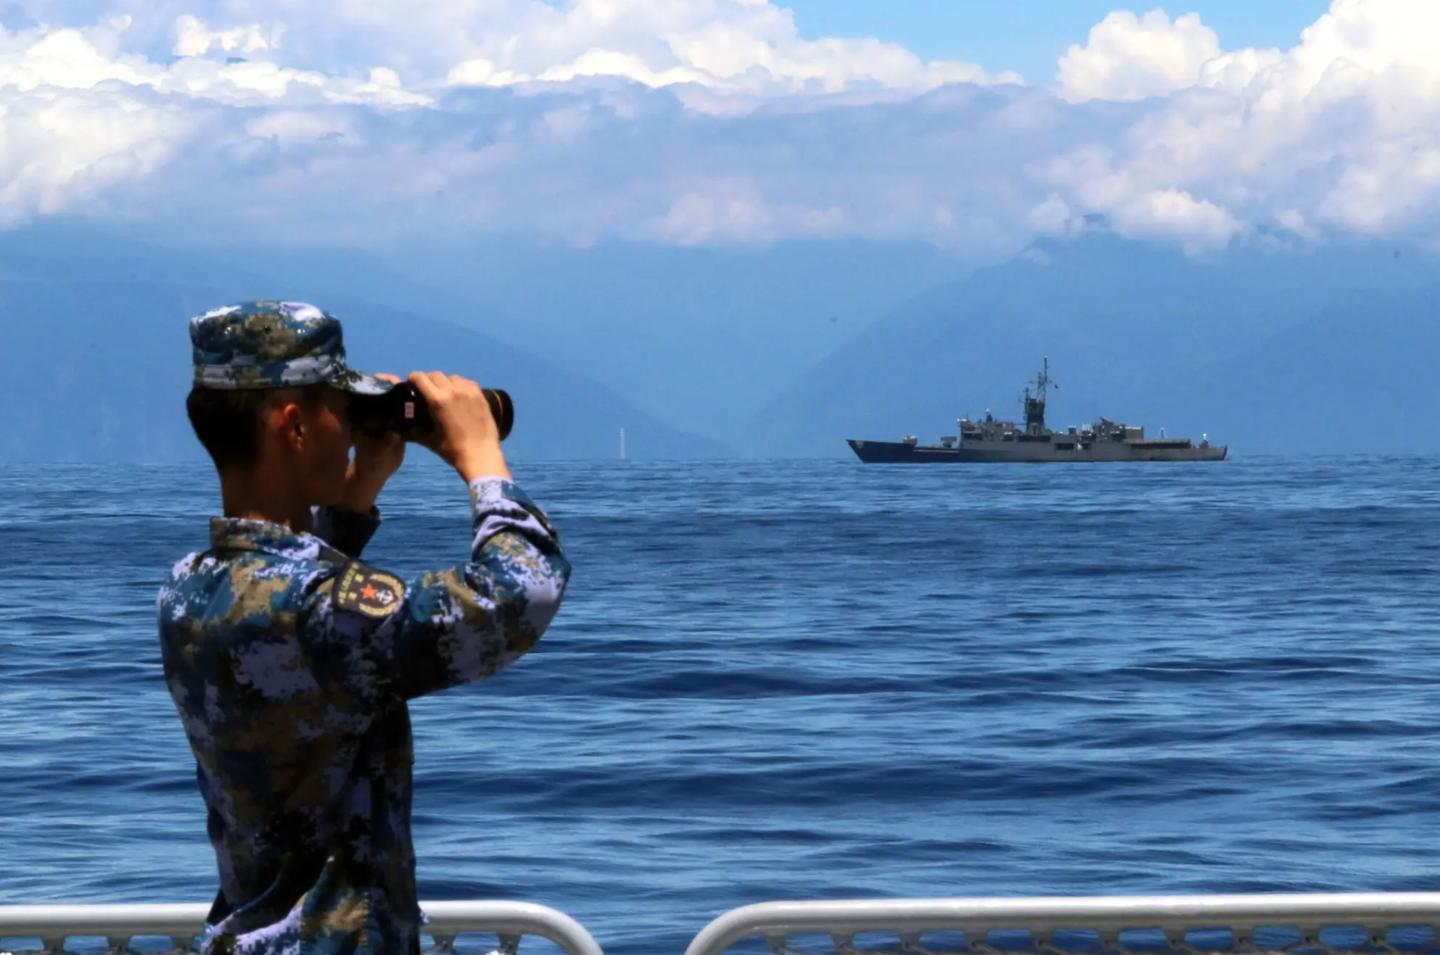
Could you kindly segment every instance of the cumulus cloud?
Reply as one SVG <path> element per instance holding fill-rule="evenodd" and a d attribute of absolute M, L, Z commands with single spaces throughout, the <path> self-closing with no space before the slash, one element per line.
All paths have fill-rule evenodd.
<path fill-rule="evenodd" d="M 236 51 L 247 53 L 274 48 L 278 43 L 278 36 L 267 36 L 258 24 L 222 30 L 209 30 L 204 21 L 190 15 L 183 15 L 176 22 L 177 38 L 173 50 L 176 55 L 184 57 L 202 56 L 215 47 L 225 51 Z"/>
<path fill-rule="evenodd" d="M 1124 236 L 1176 244 L 1197 254 L 1280 229 L 1310 243 L 1340 232 L 1440 239 L 1440 57 L 1440 5 L 1431 0 L 1339 0 L 1288 49 L 1227 49 L 1198 15 L 1116 11 L 1061 59 L 1053 91 L 974 64 L 923 60 L 902 47 L 867 38 L 803 38 L 789 12 L 768 0 L 575 0 L 559 7 L 533 0 L 118 0 L 101 23 L 84 22 L 94 0 L 36 0 L 18 29 L 0 29 L 0 222 L 79 209 L 186 226 L 197 221 L 312 238 L 522 229 L 588 242 L 604 236 L 682 244 L 851 235 L 928 239 L 974 259 L 1007 256 L 1037 235 L 1075 235 L 1099 214 Z"/>
<path fill-rule="evenodd" d="M 21 96 L 0 96 L 0 224 L 17 225 L 36 215 L 65 211 L 84 206 L 94 210 L 106 209 L 113 188 L 154 176 L 188 136 L 195 120 L 184 111 L 145 101 L 145 97 L 114 90 L 75 96 L 54 87 L 41 87 Z"/>
<path fill-rule="evenodd" d="M 1222 247 L 1243 230 L 1242 224 L 1229 212 L 1206 200 L 1197 200 L 1186 192 L 1171 189 L 1154 191 L 1137 197 L 1117 207 L 1117 230 L 1123 235 L 1139 237 L 1169 236 L 1177 238 L 1187 251 L 1202 252 L 1214 247 Z"/>
<path fill-rule="evenodd" d="M 681 245 L 699 245 L 719 241 L 746 241 L 767 240 L 796 235 L 823 237 L 841 233 L 845 224 L 845 211 L 837 206 L 825 207 L 768 200 L 752 182 L 743 180 L 727 181 L 722 180 L 702 184 L 684 193 L 661 214 L 647 222 L 643 230 L 656 239 Z"/>
<path fill-rule="evenodd" d="M 1440 142 L 1440 64 L 1432 52 L 1440 33 L 1440 6 L 1428 0 L 1335 0 L 1329 12 L 1305 31 L 1294 48 L 1220 51 L 1212 33 L 1193 17 L 1113 15 L 1093 31 L 1087 48 L 1073 48 L 1061 64 L 1057 85 L 1066 99 L 1136 99 L 1145 95 L 1171 94 L 1152 108 L 1142 109 L 1118 142 L 1073 151 L 1046 170 L 1053 185 L 1065 184 L 1101 211 L 1119 212 L 1153 194 L 1199 196 L 1214 209 L 1188 218 L 1195 227 L 1217 239 L 1240 232 L 1230 220 L 1282 227 L 1313 238 L 1318 223 L 1371 235 L 1424 231 L 1440 207 L 1434 162 Z"/>
<path fill-rule="evenodd" d="M 36 28 L 12 32 L 0 29 L 0 88 L 24 92 L 48 86 L 70 89 L 90 89 L 112 80 L 131 86 L 153 86 L 166 74 L 162 68 L 135 54 L 116 54 L 118 34 L 129 24 L 123 17 L 108 24 L 85 30 L 65 29 L 49 31 Z"/>
<path fill-rule="evenodd" d="M 657 87 L 690 82 L 712 89 L 768 95 L 784 92 L 830 92 L 869 87 L 923 91 L 953 82 L 1022 82 L 1015 72 L 992 73 L 975 64 L 949 60 L 925 61 L 901 45 L 865 38 L 802 39 L 791 12 L 767 0 L 570 0 L 562 5 L 536 0 L 332 0 L 326 3 L 285 0 L 112 0 L 115 10 L 132 18 L 134 36 L 155 46 L 158 38 L 172 36 L 175 55 L 200 55 L 211 49 L 248 54 L 268 51 L 267 58 L 297 68 L 340 74 L 360 64 L 394 68 L 409 87 L 427 88 L 440 83 L 498 85 L 565 82 L 576 77 L 615 76 Z"/>
<path fill-rule="evenodd" d="M 170 163 L 171 175 L 116 188 L 115 207 L 177 208 L 185 202 L 211 207 L 226 199 L 249 215 L 269 201 L 272 215 L 335 220 L 314 214 L 332 190 L 352 221 L 366 213 L 345 200 L 359 193 L 371 197 L 371 214 L 385 223 L 415 227 L 421 209 L 453 226 L 509 225 L 508 216 L 573 235 L 612 233 L 679 243 L 749 240 L 838 232 L 850 221 L 837 202 L 783 198 L 749 157 L 731 151 L 724 163 L 660 152 L 664 159 L 636 163 L 634 153 L 687 113 L 742 117 L 779 98 L 799 97 L 821 109 L 908 98 L 952 84 L 1019 84 L 1020 77 L 954 61 L 925 62 L 903 47 L 864 38 L 802 39 L 789 12 L 764 0 L 574 0 L 562 9 L 536 0 L 346 0 L 324 5 L 275 0 L 231 0 L 194 4 L 181 0 L 119 0 L 103 25 L 66 25 L 62 0 L 24 30 L 0 33 L 0 107 L 41 90 L 76 116 L 120 107 L 133 135 L 95 138 L 84 151 L 63 145 L 86 137 L 83 128 L 53 130 L 51 140 L 24 139 L 36 169 L 62 170 L 45 151 L 61 150 L 88 167 L 110 169 L 94 182 L 116 185 L 151 175 L 157 163 Z M 93 185 L 73 170 L 44 180 L 18 177 L 5 194 L 10 218 L 66 207 L 66 183 L 73 184 L 69 206 L 93 208 Z M 535 212 L 536 194 L 566 197 L 563 207 Z M 640 96 L 630 85 L 671 91 L 664 97 Z M 396 218 L 382 210 L 387 201 L 402 204 L 408 213 Z M 623 160 L 608 153 L 625 127 Z M 686 148 L 702 151 L 714 144 L 702 135 Z M 484 93 L 488 89 L 515 90 L 522 99 Z"/>
<path fill-rule="evenodd" d="M 1134 100 L 1170 93 L 1196 84 L 1205 65 L 1220 55 L 1219 39 L 1214 31 L 1204 25 L 1197 14 L 1188 14 L 1171 21 L 1164 11 L 1155 10 L 1140 17 L 1129 11 L 1114 11 L 1091 30 L 1086 46 L 1071 46 L 1059 65 L 1057 80 L 1059 94 L 1072 101 L 1095 99 Z"/>

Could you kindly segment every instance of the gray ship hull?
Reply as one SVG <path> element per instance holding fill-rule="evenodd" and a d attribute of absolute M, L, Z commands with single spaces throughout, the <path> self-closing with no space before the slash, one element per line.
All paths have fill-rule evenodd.
<path fill-rule="evenodd" d="M 848 439 L 847 443 L 863 463 L 1009 463 L 1126 462 L 1130 461 L 1161 462 L 1221 461 L 1226 457 L 1228 446 L 1194 446 L 1188 441 L 1116 441 L 1098 442 L 1087 447 L 1078 445 L 1067 449 L 1048 441 L 984 442 L 980 444 L 946 448 L 942 446 Z"/>

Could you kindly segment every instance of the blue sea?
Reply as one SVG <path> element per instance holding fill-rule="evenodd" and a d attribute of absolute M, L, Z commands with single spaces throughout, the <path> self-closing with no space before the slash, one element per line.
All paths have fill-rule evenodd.
<path fill-rule="evenodd" d="M 611 953 L 676 954 L 714 916 L 758 900 L 872 897 L 1436 890 L 1440 877 L 1440 459 L 1238 459 L 1209 465 L 882 467 L 851 462 L 514 462 L 515 478 L 553 517 L 576 569 L 564 607 L 534 652 L 494 680 L 416 701 L 416 831 L 421 899 L 508 898 L 547 904 L 575 916 Z M 188 749 L 162 679 L 153 615 L 157 586 L 177 558 L 203 546 L 218 490 L 207 466 L 98 466 L 0 467 L 0 902 L 209 902 L 216 879 Z M 406 574 L 466 558 L 468 527 L 464 484 L 435 462 L 413 460 L 380 499 L 386 521 L 365 554 L 373 565 Z"/>

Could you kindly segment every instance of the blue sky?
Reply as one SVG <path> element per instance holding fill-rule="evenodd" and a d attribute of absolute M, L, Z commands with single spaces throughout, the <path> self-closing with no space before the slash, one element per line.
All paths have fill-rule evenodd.
<path fill-rule="evenodd" d="M 1168 4 L 1131 4 L 1089 0 L 783 0 L 782 5 L 794 10 L 801 33 L 809 39 L 827 35 L 850 36 L 872 35 L 904 45 L 923 57 L 959 59 L 976 62 L 993 70 L 1010 69 L 1021 73 L 1029 84 L 1046 85 L 1053 79 L 1057 62 L 1071 43 L 1083 43 L 1090 28 L 1116 8 L 1144 12 L 1160 7 L 1173 17 L 1194 11 L 1217 32 L 1225 47 L 1290 47 L 1298 43 L 1301 31 L 1329 10 L 1329 0 L 1202 0 L 1198 3 Z"/>

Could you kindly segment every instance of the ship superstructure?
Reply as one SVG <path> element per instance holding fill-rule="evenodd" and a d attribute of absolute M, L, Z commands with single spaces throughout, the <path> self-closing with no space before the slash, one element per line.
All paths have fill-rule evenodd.
<path fill-rule="evenodd" d="M 958 419 L 958 436 L 942 436 L 939 445 L 920 445 L 913 434 L 897 442 L 846 439 L 849 445 L 863 463 L 954 463 L 1152 461 L 1224 461 L 1228 447 L 1211 445 L 1206 437 L 1197 445 L 1187 438 L 1147 437 L 1143 428 L 1101 418 L 1097 423 L 1080 428 L 1072 427 L 1063 432 L 1050 431 L 1045 422 L 1048 391 L 1054 384 L 1048 373 L 1048 357 L 1035 380 L 1026 386 L 1022 399 L 1023 425 L 996 419 L 987 411 L 984 420 Z"/>

